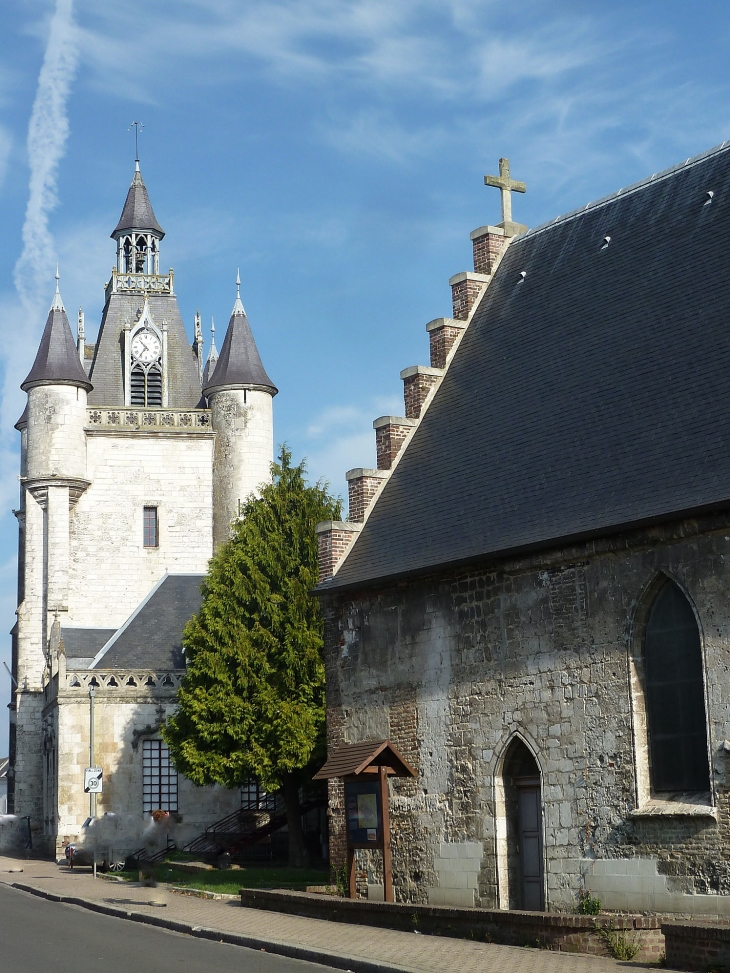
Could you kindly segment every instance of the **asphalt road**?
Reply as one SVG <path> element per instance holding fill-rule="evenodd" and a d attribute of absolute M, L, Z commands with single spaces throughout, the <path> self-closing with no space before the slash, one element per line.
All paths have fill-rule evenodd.
<path fill-rule="evenodd" d="M 327 967 L 235 946 L 203 940 L 131 921 L 93 913 L 79 907 L 53 902 L 4 886 L 0 885 L 0 969 L 5 973 L 128 973 L 271 973 L 326 973 Z"/>

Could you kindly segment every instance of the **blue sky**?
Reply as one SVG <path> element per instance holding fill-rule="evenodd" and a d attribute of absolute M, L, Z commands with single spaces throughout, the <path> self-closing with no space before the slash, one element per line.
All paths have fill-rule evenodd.
<path fill-rule="evenodd" d="M 93 339 L 115 250 L 109 235 L 118 218 L 134 166 L 133 119 L 145 122 L 140 142 L 142 168 L 157 216 L 166 231 L 161 264 L 174 267 L 177 294 L 189 331 L 197 308 L 207 328 L 214 315 L 220 343 L 235 295 L 235 268 L 241 267 L 242 295 L 267 370 L 281 391 L 275 402 L 276 439 L 308 459 L 310 472 L 344 495 L 347 468 L 374 465 L 373 418 L 402 411 L 400 369 L 428 361 L 426 322 L 450 313 L 449 276 L 470 267 L 470 230 L 499 220 L 499 194 L 482 186 L 502 155 L 510 157 L 513 177 L 527 181 L 528 193 L 514 200 L 514 219 L 534 226 L 730 138 L 730 79 L 727 64 L 730 18 L 726 4 L 663 2 L 586 3 L 533 0 L 512 4 L 480 0 L 155 0 L 140 4 L 101 3 L 97 0 L 4 0 L 0 14 L 0 382 L 0 630 L 8 632 L 14 622 L 18 438 L 12 426 L 24 408 L 19 385 L 31 364 L 53 291 L 56 259 L 60 265 L 62 294 L 70 317 L 83 304 L 89 341 Z M 0 668 L 0 699 L 9 699 L 9 680 Z M 0 721 L 0 755 L 7 750 L 5 718 Z M 0 641 L 0 658 L 9 661 L 9 637 Z"/>

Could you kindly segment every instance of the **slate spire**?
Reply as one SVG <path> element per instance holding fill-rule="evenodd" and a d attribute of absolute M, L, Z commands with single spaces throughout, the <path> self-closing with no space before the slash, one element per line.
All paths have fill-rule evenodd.
<path fill-rule="evenodd" d="M 211 345 L 204 368 L 202 381 L 203 387 L 206 386 L 215 369 L 219 357 L 215 342 L 215 328 L 214 319 L 212 316 L 211 321 Z"/>
<path fill-rule="evenodd" d="M 117 225 L 111 236 L 114 240 L 125 232 L 152 232 L 162 239 L 165 234 L 157 221 L 149 199 L 148 193 L 137 161 L 135 165 L 135 173 L 129 189 L 121 216 Z"/>
<path fill-rule="evenodd" d="M 237 275 L 237 294 L 222 347 L 214 370 L 204 383 L 203 394 L 207 396 L 212 392 L 225 388 L 263 388 L 275 395 L 278 391 L 269 378 L 262 363 L 240 296 L 240 275 Z"/>
<path fill-rule="evenodd" d="M 34 363 L 29 374 L 20 387 L 25 391 L 36 385 L 60 384 L 77 386 L 90 391 L 92 386 L 81 364 L 76 346 L 61 297 L 58 283 L 59 277 L 57 268 L 56 275 L 56 290 Z"/>

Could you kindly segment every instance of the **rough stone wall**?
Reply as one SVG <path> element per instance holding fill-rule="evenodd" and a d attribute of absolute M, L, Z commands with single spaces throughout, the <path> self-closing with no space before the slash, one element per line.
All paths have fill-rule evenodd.
<path fill-rule="evenodd" d="M 124 688 L 125 673 L 115 670 L 114 675 L 121 688 L 97 688 L 95 700 L 95 764 L 104 768 L 104 792 L 97 797 L 97 816 L 109 811 L 124 816 L 127 844 L 133 845 L 120 850 L 132 851 L 141 846 L 141 833 L 149 822 L 149 815 L 143 812 L 142 742 L 135 746 L 134 732 L 159 726 L 160 719 L 175 712 L 174 692 L 144 688 L 137 672 L 138 689 Z M 88 693 L 83 689 L 63 689 L 58 697 L 47 704 L 45 715 L 55 714 L 58 724 L 58 822 L 51 830 L 57 852 L 78 834 L 89 812 L 89 797 L 83 790 L 84 769 L 88 766 L 90 713 Z M 206 826 L 230 813 L 240 806 L 240 791 L 214 787 L 196 787 L 180 774 L 178 780 L 178 812 L 183 818 L 173 838 L 179 843 L 185 843 L 203 832 Z M 157 730 L 143 738 L 161 739 Z M 94 669 L 95 674 L 102 680 L 108 673 Z M 161 674 L 153 673 L 158 682 Z"/>
<path fill-rule="evenodd" d="M 128 434 L 93 434 L 88 437 L 88 477 L 92 482 L 72 512 L 68 620 L 62 624 L 108 628 L 120 626 L 165 573 L 205 573 L 212 550 L 212 437 L 206 435 L 156 434 L 145 435 L 135 431 Z M 158 507 L 159 543 L 157 548 L 143 547 L 143 506 Z"/>
<path fill-rule="evenodd" d="M 216 433 L 213 485 L 214 523 L 214 550 L 229 539 L 231 522 L 238 516 L 240 507 L 251 494 L 257 494 L 261 485 L 271 480 L 270 467 L 273 457 L 273 399 L 270 393 L 258 390 L 243 390 L 235 389 L 217 392 L 211 397 L 212 423 Z"/>
<path fill-rule="evenodd" d="M 473 892 L 475 904 L 504 907 L 508 894 L 499 868 L 497 836 L 504 811 L 498 800 L 502 758 L 510 741 L 518 734 L 533 752 L 541 770 L 547 905 L 552 908 L 574 909 L 578 891 L 594 859 L 652 859 L 675 894 L 730 892 L 730 813 L 724 740 L 729 737 L 730 670 L 730 530 L 725 518 L 670 525 L 529 558 L 512 560 L 333 600 L 325 612 L 329 718 L 337 728 L 329 743 L 391 737 L 420 770 L 418 782 L 393 782 L 394 878 L 400 900 L 425 902 L 439 888 L 444 858 L 461 856 L 459 846 L 479 842 L 483 852 Z M 718 819 L 654 816 L 632 819 L 637 800 L 630 658 L 635 623 L 648 592 L 662 572 L 677 582 L 694 604 L 701 627 L 708 691 L 708 725 Z M 626 874 L 623 885 L 634 892 L 639 886 Z"/>

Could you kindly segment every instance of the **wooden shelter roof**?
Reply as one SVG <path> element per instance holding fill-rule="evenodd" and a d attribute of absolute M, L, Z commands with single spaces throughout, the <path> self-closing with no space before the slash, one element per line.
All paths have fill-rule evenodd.
<path fill-rule="evenodd" d="M 314 776 L 314 780 L 360 775 L 372 768 L 383 766 L 390 768 L 397 777 L 417 777 L 416 772 L 405 760 L 392 743 L 388 740 L 378 740 L 342 745 L 332 752 L 323 766 Z"/>

